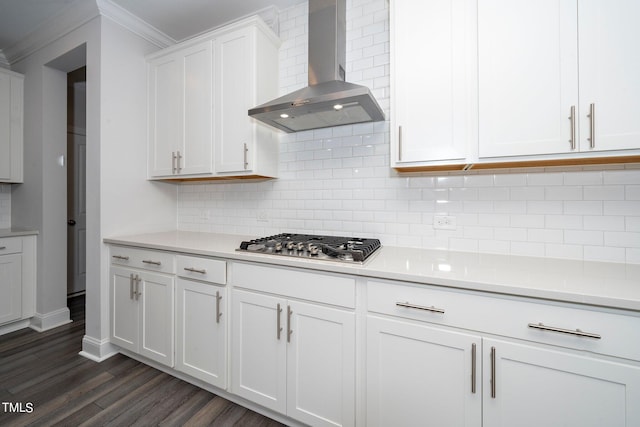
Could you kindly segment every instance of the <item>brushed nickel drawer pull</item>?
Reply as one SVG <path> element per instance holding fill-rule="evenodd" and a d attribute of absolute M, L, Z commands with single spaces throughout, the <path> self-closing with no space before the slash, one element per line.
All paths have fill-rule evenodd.
<path fill-rule="evenodd" d="M 540 322 L 541 323 L 529 323 L 528 327 L 541 330 L 554 332 L 584 337 L 597 339 L 601 339 L 601 335 L 582 331 L 579 329 L 573 330 L 551 326 L 547 326 Z"/>
<path fill-rule="evenodd" d="M 161 262 L 159 261 L 145 260 L 141 261 L 146 264 L 149 264 L 159 266 L 161 265 Z"/>
<path fill-rule="evenodd" d="M 114 255 L 113 254 L 112 258 L 116 258 L 115 259 L 128 261 L 129 259 L 129 257 L 128 256 Z M 1 247 L 0 249 L 2 249 Z"/>
<path fill-rule="evenodd" d="M 5 250 L 6 248 L 6 246 L 2 246 L 1 248 L 0 246 L 0 250 Z"/>
<path fill-rule="evenodd" d="M 404 302 L 396 302 L 396 306 L 408 308 L 421 310 L 438 313 L 443 314 L 445 313 L 445 309 L 437 308 L 433 306 L 429 307 L 411 304 L 408 302 L 402 303 Z"/>
<path fill-rule="evenodd" d="M 206 274 L 206 269 L 196 269 L 192 267 L 185 267 L 184 270 L 191 272 L 203 274 Z"/>

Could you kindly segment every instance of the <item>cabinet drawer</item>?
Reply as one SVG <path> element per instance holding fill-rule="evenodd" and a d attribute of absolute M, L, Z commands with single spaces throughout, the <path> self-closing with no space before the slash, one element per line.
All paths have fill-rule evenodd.
<path fill-rule="evenodd" d="M 226 261 L 181 255 L 177 257 L 177 274 L 182 277 L 220 284 L 226 284 Z"/>
<path fill-rule="evenodd" d="M 427 286 L 415 286 L 389 282 L 369 281 L 367 295 L 369 311 L 491 334 L 554 345 L 640 361 L 640 340 L 636 339 L 640 326 L 640 313 L 606 310 L 573 304 L 548 303 L 541 300 L 464 292 L 466 291 L 437 289 Z M 596 335 L 601 338 L 581 334 L 582 332 Z"/>
<path fill-rule="evenodd" d="M 0 238 L 0 255 L 3 255 L 17 253 L 22 253 L 22 238 Z"/>
<path fill-rule="evenodd" d="M 148 270 L 165 273 L 175 274 L 175 255 L 163 252 L 149 250 L 115 246 L 112 246 L 110 251 L 111 257 L 111 262 L 115 265 L 119 265 Z"/>
<path fill-rule="evenodd" d="M 232 263 L 230 281 L 234 286 L 296 298 L 351 308 L 355 308 L 355 279 L 338 275 L 319 273 L 283 267 L 271 267 L 260 265 L 240 263 Z"/>

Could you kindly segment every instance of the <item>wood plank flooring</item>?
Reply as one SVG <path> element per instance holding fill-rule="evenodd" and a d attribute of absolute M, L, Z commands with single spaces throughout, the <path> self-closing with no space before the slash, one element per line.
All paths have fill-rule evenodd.
<path fill-rule="evenodd" d="M 239 426 L 271 427 L 283 425 L 277 422 L 181 380 L 122 355 L 117 355 L 99 364 L 78 355 L 85 329 L 84 312 L 84 296 L 70 299 L 72 323 L 41 333 L 26 329 L 0 336 L 0 426 Z M 28 404 L 32 404 L 31 412 Z"/>

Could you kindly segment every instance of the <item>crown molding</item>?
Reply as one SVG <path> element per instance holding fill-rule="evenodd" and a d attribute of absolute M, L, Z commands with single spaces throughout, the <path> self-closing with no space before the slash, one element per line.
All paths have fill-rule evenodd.
<path fill-rule="evenodd" d="M 56 40 L 75 30 L 97 17 L 102 16 L 106 17 L 117 23 L 153 44 L 159 48 L 170 46 L 177 42 L 173 39 L 144 21 L 109 0 L 77 0 L 61 10 L 58 14 L 54 15 L 43 24 L 17 43 L 0 51 L 0 66 L 9 65 L 22 60 Z"/>
<path fill-rule="evenodd" d="M 121 25 L 130 31 L 151 43 L 159 48 L 164 48 L 178 43 L 174 39 L 164 33 L 125 9 L 109 0 L 96 0 L 100 15 L 104 16 Z"/>
<path fill-rule="evenodd" d="M 3 51 L 3 50 L 0 49 L 0 67 L 3 68 L 10 69 L 10 64 L 8 60 L 7 60 Z"/>
<path fill-rule="evenodd" d="M 9 63 L 13 64 L 24 59 L 40 49 L 55 41 L 90 21 L 100 15 L 94 1 L 78 0 L 63 8 L 58 14 L 52 16 L 39 27 L 24 38 L 12 46 L 3 50 L 5 56 Z"/>

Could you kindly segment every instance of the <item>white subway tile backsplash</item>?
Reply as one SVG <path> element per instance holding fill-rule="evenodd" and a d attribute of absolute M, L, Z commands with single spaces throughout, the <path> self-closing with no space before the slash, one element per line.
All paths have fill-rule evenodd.
<path fill-rule="evenodd" d="M 399 175 L 389 167 L 389 121 L 382 121 L 280 135 L 280 179 L 272 181 L 252 183 L 188 184 L 179 187 L 178 227 L 184 230 L 207 231 L 259 236 L 287 231 L 332 234 L 355 234 L 380 238 L 383 244 L 425 248 L 619 262 L 640 263 L 640 167 L 636 165 L 588 166 L 578 168 L 530 168 L 460 173 Z M 347 81 L 368 85 L 389 118 L 389 43 L 388 2 L 384 0 L 347 0 Z M 280 93 L 284 94 L 307 85 L 307 1 L 280 12 Z M 10 216 L 10 186 L 0 184 L 0 228 Z M 457 230 L 433 230 L 433 217 L 437 214 L 456 216 Z M 268 221 L 256 221 L 257 209 L 266 210 Z M 207 209 L 210 219 L 202 220 Z"/>

